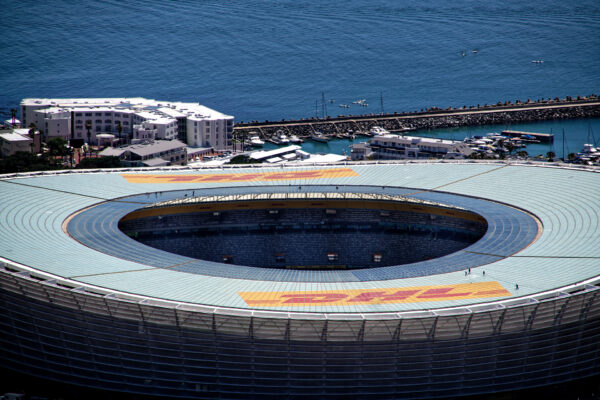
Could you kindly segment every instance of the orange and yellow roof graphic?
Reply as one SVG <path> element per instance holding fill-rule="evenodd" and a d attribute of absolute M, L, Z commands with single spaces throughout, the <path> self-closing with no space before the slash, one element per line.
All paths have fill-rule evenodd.
<path fill-rule="evenodd" d="M 451 300 L 457 300 L 483 298 L 504 297 L 512 295 L 498 282 L 465 283 L 449 285 L 368 289 L 291 292 L 238 292 L 247 305 L 253 307 L 322 306 L 343 306 L 373 304 L 412 303 Z"/>
<path fill-rule="evenodd" d="M 299 180 L 327 178 L 352 177 L 359 175 L 355 171 L 349 168 L 333 168 L 327 169 L 281 172 L 238 173 L 176 174 L 121 174 L 130 183 L 216 183 L 233 182 L 266 181 L 289 180 Z"/>

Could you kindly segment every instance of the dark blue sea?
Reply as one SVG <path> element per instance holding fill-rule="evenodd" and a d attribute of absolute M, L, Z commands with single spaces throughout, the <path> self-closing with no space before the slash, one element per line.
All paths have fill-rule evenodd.
<path fill-rule="evenodd" d="M 447 107 L 600 93 L 600 4 L 599 0 L 557 1 L 448 1 L 354 0 L 321 2 L 304 0 L 188 1 L 129 1 L 53 0 L 48 2 L 0 0 L 3 19 L 0 25 L 0 116 L 5 116 L 25 97 L 106 97 L 137 96 L 176 101 L 196 101 L 234 116 L 239 121 L 308 117 L 324 114 L 323 97 L 328 115 L 419 110 L 430 106 Z M 600 137 L 600 123 L 596 120 L 573 123 L 569 121 L 534 127 L 561 134 L 563 127 L 576 152 L 587 139 L 588 127 Z M 368 108 L 351 104 L 358 99 L 367 99 Z M 457 136 L 459 132 L 444 131 L 432 135 Z M 339 108 L 340 104 L 350 104 L 350 109 Z"/>

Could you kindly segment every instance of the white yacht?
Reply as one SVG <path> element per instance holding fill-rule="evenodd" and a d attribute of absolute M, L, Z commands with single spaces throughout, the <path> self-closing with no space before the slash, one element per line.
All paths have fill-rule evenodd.
<path fill-rule="evenodd" d="M 301 143 L 304 141 L 301 139 L 296 135 L 291 135 L 289 138 L 289 142 L 294 143 Z"/>
<path fill-rule="evenodd" d="M 261 140 L 259 136 L 252 136 L 249 138 L 249 142 L 251 146 L 256 147 L 261 147 L 264 145 L 264 141 Z"/>
<path fill-rule="evenodd" d="M 390 132 L 383 128 L 379 126 L 373 126 L 370 131 L 370 134 L 374 136 L 381 136 L 389 134 Z"/>
<path fill-rule="evenodd" d="M 290 141 L 288 137 L 282 131 L 278 131 L 277 133 L 277 137 L 281 145 L 282 144 L 288 144 Z"/>

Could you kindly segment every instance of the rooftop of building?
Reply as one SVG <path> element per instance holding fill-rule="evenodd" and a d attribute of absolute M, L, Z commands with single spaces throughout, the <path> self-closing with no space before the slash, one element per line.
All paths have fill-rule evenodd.
<path fill-rule="evenodd" d="M 292 145 L 284 147 L 266 151 L 255 151 L 250 154 L 250 158 L 256 160 L 265 160 L 271 158 L 280 156 L 287 153 L 294 152 L 301 149 L 301 146 L 295 145 Z"/>
<path fill-rule="evenodd" d="M 31 106 L 51 108 L 55 109 L 60 108 L 68 108 L 78 111 L 92 111 L 103 112 L 113 111 L 119 109 L 124 111 L 129 110 L 140 112 L 149 112 L 156 116 L 162 113 L 164 117 L 170 117 L 175 118 L 185 116 L 189 118 L 197 120 L 228 119 L 233 119 L 233 117 L 219 112 L 203 105 L 195 103 L 160 101 L 138 97 L 136 98 L 66 98 L 62 99 L 58 98 L 26 98 L 21 101 L 21 106 Z"/>
<path fill-rule="evenodd" d="M 150 155 L 162 152 L 185 148 L 186 144 L 178 140 L 153 140 L 145 142 L 116 148 L 109 147 L 103 150 L 99 155 L 106 156 L 119 156 L 128 151 L 129 152 L 142 156 Z"/>
<path fill-rule="evenodd" d="M 450 145 L 459 143 L 463 143 L 460 141 L 455 141 L 451 140 L 434 138 L 420 137 L 408 136 L 404 136 L 393 134 L 385 134 L 387 135 L 377 136 L 372 139 L 389 140 L 399 142 L 410 142 L 415 144 L 419 143 L 428 144 L 437 144 Z"/>
<path fill-rule="evenodd" d="M 0 136 L 3 140 L 13 142 L 19 142 L 23 141 L 24 142 L 33 140 L 29 137 L 28 137 L 27 133 L 24 134 L 13 131 L 7 131 L 5 132 L 0 132 Z"/>

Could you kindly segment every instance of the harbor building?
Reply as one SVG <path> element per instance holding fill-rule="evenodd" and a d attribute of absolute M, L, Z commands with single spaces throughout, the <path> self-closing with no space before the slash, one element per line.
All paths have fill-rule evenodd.
<path fill-rule="evenodd" d="M 152 135 L 153 139 L 168 140 L 178 139 L 192 147 L 211 147 L 218 151 L 228 150 L 232 148 L 233 129 L 233 117 L 196 103 L 158 101 L 144 98 L 113 98 L 47 99 L 30 98 L 22 100 L 20 107 L 22 126 L 28 127 L 32 122 L 42 134 L 45 141 L 58 136 L 67 139 L 81 139 L 91 144 L 99 144 L 99 135 L 114 135 L 117 144 L 131 143 L 133 139 L 148 139 Z M 142 125 L 142 134 L 138 128 L 136 135 L 136 125 Z"/>
<path fill-rule="evenodd" d="M 474 150 L 462 141 L 458 141 L 430 138 L 408 136 L 390 135 L 384 135 L 376 136 L 365 143 L 359 143 L 351 146 L 351 158 L 353 161 L 362 160 L 369 158 L 380 159 L 403 159 L 434 158 L 461 159 L 471 154 Z"/>

